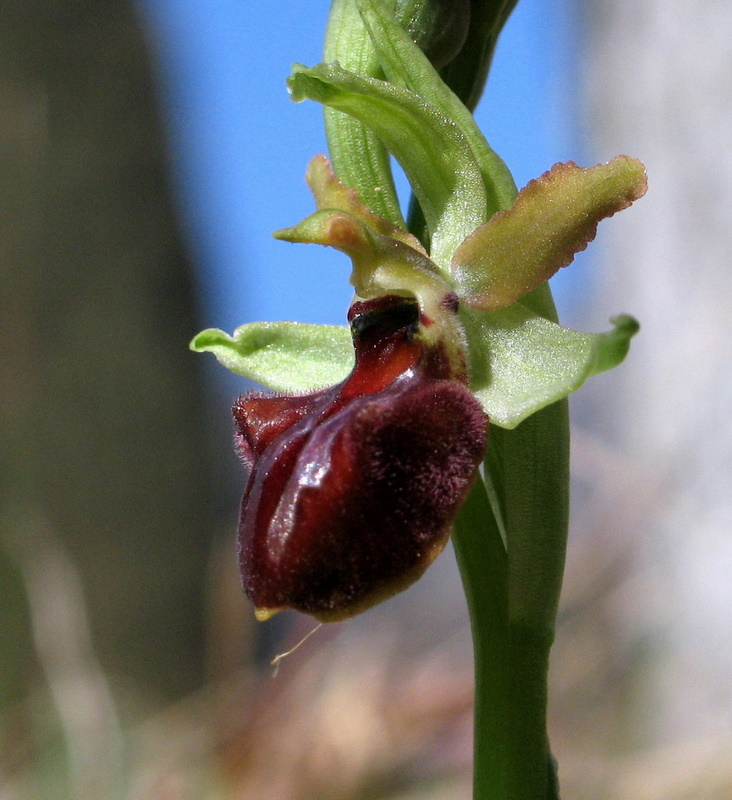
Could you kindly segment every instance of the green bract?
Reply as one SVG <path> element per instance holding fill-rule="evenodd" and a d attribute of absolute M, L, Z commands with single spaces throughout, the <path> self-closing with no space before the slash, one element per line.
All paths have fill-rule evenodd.
<path fill-rule="evenodd" d="M 453 246 L 487 218 L 486 197 L 481 173 L 464 133 L 434 106 L 408 90 L 379 80 L 357 76 L 335 65 L 322 64 L 311 69 L 296 64 L 289 82 L 290 91 L 294 100 L 313 99 L 351 115 L 373 130 L 402 166 L 422 207 L 432 238 L 431 254 L 435 262 L 447 270 Z"/>

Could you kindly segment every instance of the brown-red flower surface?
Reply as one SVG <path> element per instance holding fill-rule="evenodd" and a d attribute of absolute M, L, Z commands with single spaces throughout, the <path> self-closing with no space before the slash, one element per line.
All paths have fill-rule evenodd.
<path fill-rule="evenodd" d="M 420 331 L 431 322 L 421 317 L 416 301 L 395 294 L 353 304 L 349 313 L 356 357 L 355 369 L 341 384 L 303 396 L 246 394 L 233 405 L 238 450 L 250 473 L 243 499 L 239 529 L 239 559 L 245 589 L 262 619 L 283 608 L 293 608 L 327 621 L 349 617 L 400 591 L 418 578 L 445 546 L 453 520 L 471 485 L 484 454 L 487 422 L 480 405 L 465 385 L 464 368 L 457 373 L 441 342 L 424 343 Z"/>

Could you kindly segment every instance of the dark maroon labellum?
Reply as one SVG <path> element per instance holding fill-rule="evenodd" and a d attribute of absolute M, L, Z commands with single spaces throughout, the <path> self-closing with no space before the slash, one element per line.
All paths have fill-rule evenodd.
<path fill-rule="evenodd" d="M 397 592 L 416 580 L 445 546 L 453 520 L 474 479 L 485 448 L 486 418 L 477 400 L 450 372 L 449 361 L 440 345 L 427 346 L 421 341 L 419 310 L 415 301 L 390 295 L 354 305 L 349 315 L 356 355 L 355 369 L 342 384 L 304 396 L 243 395 L 233 407 L 240 455 L 251 471 L 242 504 L 239 532 L 240 565 L 245 589 L 262 619 L 280 609 L 293 608 L 327 621 L 348 617 Z"/>

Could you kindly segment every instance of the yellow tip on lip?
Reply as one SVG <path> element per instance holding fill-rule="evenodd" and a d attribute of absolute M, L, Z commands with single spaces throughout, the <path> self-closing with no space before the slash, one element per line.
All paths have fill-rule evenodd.
<path fill-rule="evenodd" d="M 281 609 L 256 608 L 254 612 L 255 616 L 258 621 L 262 622 L 266 621 L 279 612 Z"/>

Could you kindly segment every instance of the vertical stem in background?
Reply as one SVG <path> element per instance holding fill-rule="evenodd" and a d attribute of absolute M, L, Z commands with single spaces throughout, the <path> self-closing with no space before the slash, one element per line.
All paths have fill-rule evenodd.
<path fill-rule="evenodd" d="M 511 715 L 509 698 L 510 670 L 510 645 L 507 596 L 508 560 L 501 534 L 489 504 L 484 483 L 478 480 L 455 521 L 453 543 L 465 590 L 473 634 L 476 693 L 474 717 L 474 800 L 510 800 L 507 777 L 511 746 L 506 734 Z"/>
<path fill-rule="evenodd" d="M 484 483 L 478 482 L 456 520 L 453 540 L 466 594 L 473 632 L 476 688 L 475 711 L 474 800 L 554 800 L 558 795 L 546 730 L 547 672 L 556 608 L 563 570 L 568 506 L 567 485 L 568 465 L 567 402 L 560 401 L 534 415 L 512 431 L 492 428 L 486 466 L 486 477 L 500 508 L 490 506 Z M 499 515 L 505 528 L 508 550 L 500 535 Z"/>
<path fill-rule="evenodd" d="M 389 154 L 379 139 L 360 122 L 341 111 L 324 107 L 325 126 L 331 160 L 336 173 L 345 185 L 358 188 L 360 200 L 377 214 L 402 227 L 406 227 L 401 212 L 393 180 Z M 342 67 L 364 77 L 383 77 L 375 50 L 359 16 L 354 0 L 333 0 L 325 39 L 324 60 L 329 63 L 338 62 Z"/>

